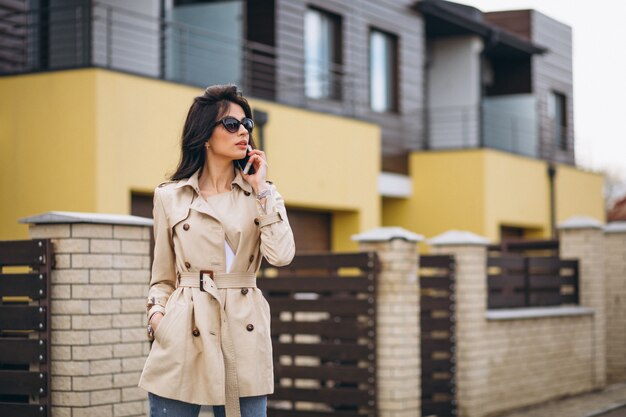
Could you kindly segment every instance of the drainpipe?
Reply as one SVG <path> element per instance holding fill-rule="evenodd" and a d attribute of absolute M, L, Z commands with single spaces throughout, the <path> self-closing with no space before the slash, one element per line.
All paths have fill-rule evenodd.
<path fill-rule="evenodd" d="M 550 202 L 550 224 L 551 238 L 556 240 L 556 212 L 555 189 L 555 179 L 557 171 L 556 167 L 553 162 L 549 162 L 547 168 L 547 172 L 549 180 Z"/>

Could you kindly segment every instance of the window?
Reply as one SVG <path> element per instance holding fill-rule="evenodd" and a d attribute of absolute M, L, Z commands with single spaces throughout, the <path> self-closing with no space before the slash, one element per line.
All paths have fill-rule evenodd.
<path fill-rule="evenodd" d="M 377 30 L 372 30 L 370 33 L 369 45 L 370 51 L 370 105 L 372 110 L 379 112 L 397 111 L 398 107 L 397 102 L 397 37 Z"/>
<path fill-rule="evenodd" d="M 341 64 L 340 32 L 340 17 L 314 9 L 308 9 L 305 16 L 305 93 L 307 97 L 320 99 L 325 98 L 340 99 L 340 73 L 339 69 Z"/>
<path fill-rule="evenodd" d="M 566 99 L 565 95 L 555 92 L 550 92 L 548 100 L 548 115 L 552 124 L 553 137 L 555 146 L 559 146 L 563 150 L 568 150 L 567 127 L 567 120 Z"/>

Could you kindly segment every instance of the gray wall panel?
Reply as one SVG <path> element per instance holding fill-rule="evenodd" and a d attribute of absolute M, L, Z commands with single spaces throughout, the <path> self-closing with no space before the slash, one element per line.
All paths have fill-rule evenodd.
<path fill-rule="evenodd" d="M 424 49 L 423 24 L 422 17 L 411 9 L 413 0 L 393 0 L 377 1 L 361 0 L 348 2 L 336 0 L 276 0 L 276 22 L 278 65 L 277 72 L 279 101 L 316 110 L 365 119 L 381 125 L 383 138 L 382 150 L 384 155 L 401 155 L 422 146 L 423 71 Z M 341 102 L 309 99 L 304 94 L 304 14 L 309 5 L 341 16 L 342 30 L 342 60 L 345 77 L 343 85 L 343 98 Z M 398 37 L 398 64 L 399 114 L 378 114 L 369 109 L 369 32 L 371 28 L 381 29 Z M 396 167 L 384 167 L 391 170 Z"/>
<path fill-rule="evenodd" d="M 575 162 L 574 143 L 573 100 L 572 51 L 572 32 L 570 27 L 536 11 L 532 11 L 531 18 L 532 41 L 549 48 L 548 52 L 542 56 L 534 56 L 533 61 L 533 91 L 537 97 L 538 109 L 539 137 L 539 154 L 541 159 L 552 159 L 556 161 L 571 164 Z M 566 96 L 567 150 L 560 149 L 559 144 L 555 143 L 553 122 L 548 113 L 548 97 L 553 90 Z"/>

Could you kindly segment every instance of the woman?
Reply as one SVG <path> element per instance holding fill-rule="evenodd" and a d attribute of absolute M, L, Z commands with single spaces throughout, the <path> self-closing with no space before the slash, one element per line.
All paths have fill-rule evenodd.
<path fill-rule="evenodd" d="M 251 134 L 254 125 L 249 104 L 235 86 L 212 86 L 194 100 L 183 127 L 181 160 L 170 181 L 156 187 L 154 197 L 154 260 L 148 298 L 148 333 L 154 341 L 139 383 L 149 394 L 151 416 L 197 417 L 201 405 L 213 405 L 215 417 L 261 417 L 266 415 L 266 395 L 273 392 L 273 373 L 269 305 L 254 282 L 263 255 L 273 266 L 287 265 L 294 257 L 295 245 L 282 198 L 273 184 L 266 181 L 267 164 L 264 152 L 247 147 L 254 144 Z M 253 168 L 245 174 L 242 169 L 247 156 Z"/>

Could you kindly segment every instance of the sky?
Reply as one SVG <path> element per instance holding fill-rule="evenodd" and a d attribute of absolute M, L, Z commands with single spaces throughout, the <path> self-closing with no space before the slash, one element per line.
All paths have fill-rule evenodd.
<path fill-rule="evenodd" d="M 598 171 L 605 171 L 619 177 L 626 191 L 626 100 L 626 26 L 623 22 L 626 12 L 626 0 L 597 0 L 592 2 L 584 0 L 451 0 L 475 7 L 484 12 L 501 10 L 534 9 L 572 27 L 573 36 L 574 112 L 574 132 L 575 136 L 577 164 L 582 168 Z"/>

